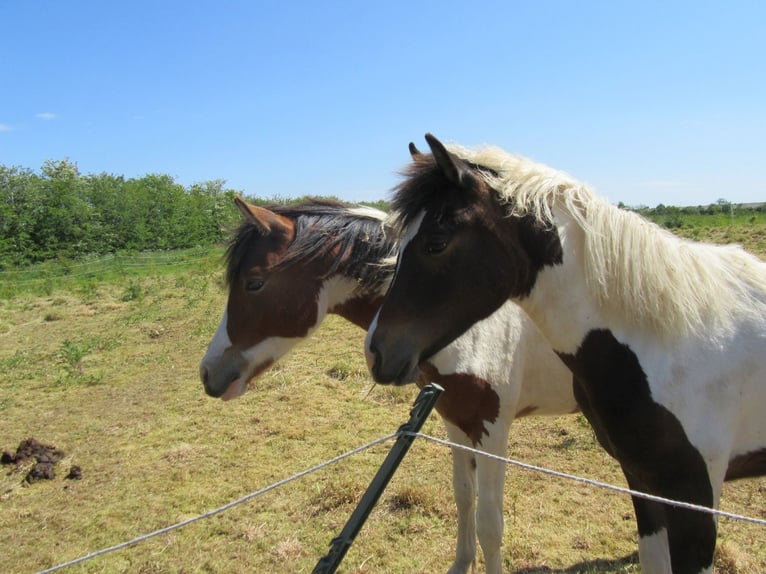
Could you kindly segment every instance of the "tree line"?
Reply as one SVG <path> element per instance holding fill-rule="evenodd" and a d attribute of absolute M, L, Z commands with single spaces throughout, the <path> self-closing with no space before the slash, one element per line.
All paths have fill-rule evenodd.
<path fill-rule="evenodd" d="M 57 258 L 76 259 L 84 255 L 99 255 L 121 251 L 137 251 L 184 248 L 212 244 L 221 240 L 226 226 L 237 219 L 232 199 L 236 192 L 225 188 L 223 180 L 209 181 L 185 187 L 168 175 L 152 174 L 137 179 L 104 173 L 97 175 L 81 175 L 75 164 L 67 160 L 45 162 L 38 174 L 27 168 L 0 166 L 0 268 L 23 265 Z"/>
<path fill-rule="evenodd" d="M 241 218 L 232 201 L 238 191 L 225 188 L 225 180 L 215 180 L 184 186 L 178 183 L 170 175 L 153 174 L 132 178 L 104 173 L 96 175 L 82 175 L 75 164 L 68 160 L 47 160 L 38 172 L 25 168 L 0 165 L 0 269 L 24 266 L 34 263 L 58 259 L 75 260 L 87 255 L 104 255 L 110 253 L 167 250 L 213 245 L 224 240 Z M 251 202 L 260 204 L 296 202 L 301 200 L 277 198 L 266 199 L 246 198 Z"/>
<path fill-rule="evenodd" d="M 44 163 L 38 174 L 28 168 L 0 166 L 0 269 L 59 258 L 76 259 L 84 255 L 99 255 L 123 251 L 165 250 L 213 244 L 221 240 L 226 226 L 237 219 L 232 199 L 236 192 L 225 188 L 223 180 L 210 181 L 185 187 L 168 175 L 154 174 L 133 178 L 109 174 L 81 175 L 75 164 L 67 160 L 49 161 Z"/>
<path fill-rule="evenodd" d="M 225 188 L 225 180 L 215 180 L 183 186 L 166 174 L 149 174 L 137 179 L 105 173 L 82 175 L 75 164 L 68 160 L 46 160 L 38 173 L 28 168 L 0 166 L 0 270 L 55 259 L 77 259 L 87 255 L 103 255 L 111 253 L 165 250 L 214 245 L 224 240 L 240 218 L 232 201 L 238 191 Z M 736 207 L 725 200 L 719 200 L 715 205 L 684 208 L 660 205 L 655 208 L 618 206 L 636 211 L 670 229 L 683 226 L 696 216 L 728 214 L 731 218 L 748 214 L 752 220 L 766 211 L 766 203 Z M 257 204 L 298 202 L 306 198 L 246 198 Z M 388 211 L 388 202 L 382 200 L 364 204 Z"/>

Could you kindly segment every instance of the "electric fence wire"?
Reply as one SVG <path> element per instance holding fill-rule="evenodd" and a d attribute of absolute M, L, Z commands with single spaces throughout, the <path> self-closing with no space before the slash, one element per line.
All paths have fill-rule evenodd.
<path fill-rule="evenodd" d="M 170 526 L 149 533 L 110 547 L 99 550 L 78 558 L 38 572 L 38 574 L 47 574 L 144 541 L 190 524 L 216 515 L 293 481 L 318 471 L 337 462 L 401 435 L 418 437 L 440 445 L 458 449 L 524 469 L 580 483 L 669 505 L 719 516 L 730 519 L 766 526 L 766 520 L 737 514 L 661 497 L 583 477 L 549 469 L 493 454 L 419 432 L 401 430 L 376 439 L 371 442 L 351 450 L 226 504 L 217 508 Z"/>
<path fill-rule="evenodd" d="M 372 447 L 396 437 L 400 432 L 394 432 L 316 465 L 235 500 L 217 508 L 175 524 L 165 527 L 116 545 L 93 552 L 75 559 L 38 572 L 38 574 L 46 574 L 93 559 L 108 553 L 131 546 L 165 533 L 175 530 L 193 523 L 216 515 L 293 481 L 318 471 L 330 465 L 362 452 Z"/>

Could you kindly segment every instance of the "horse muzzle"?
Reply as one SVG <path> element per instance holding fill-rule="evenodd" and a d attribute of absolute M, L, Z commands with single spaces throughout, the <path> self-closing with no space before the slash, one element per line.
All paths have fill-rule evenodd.
<path fill-rule="evenodd" d="M 411 347 L 404 345 L 395 345 L 391 348 L 380 349 L 377 342 L 373 336 L 365 347 L 365 356 L 369 370 L 376 383 L 383 384 L 403 385 L 416 382 L 419 374 L 417 357 L 411 353 Z"/>
<path fill-rule="evenodd" d="M 236 397 L 243 393 L 247 383 L 241 376 L 239 369 L 215 369 L 210 365 L 203 363 L 200 367 L 200 376 L 205 392 L 210 396 L 216 398 L 223 397 L 234 398 L 235 389 L 240 391 L 236 393 Z"/>

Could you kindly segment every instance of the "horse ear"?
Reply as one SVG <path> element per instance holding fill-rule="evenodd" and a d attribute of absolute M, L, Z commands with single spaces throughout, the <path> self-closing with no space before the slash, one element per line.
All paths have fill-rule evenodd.
<path fill-rule="evenodd" d="M 426 139 L 438 166 L 442 172 L 450 182 L 458 186 L 464 187 L 473 180 L 473 175 L 468 167 L 464 162 L 449 152 L 443 144 L 430 133 L 426 133 L 425 138 Z"/>
<path fill-rule="evenodd" d="M 242 215 L 244 220 L 254 225 L 262 236 L 266 236 L 270 234 L 271 230 L 271 224 L 274 220 L 275 214 L 268 210 L 260 207 L 248 204 L 237 195 L 234 199 L 236 205 Z"/>
<path fill-rule="evenodd" d="M 409 142 L 409 151 L 412 158 L 414 160 L 422 156 L 423 155 L 418 149 L 413 142 Z"/>

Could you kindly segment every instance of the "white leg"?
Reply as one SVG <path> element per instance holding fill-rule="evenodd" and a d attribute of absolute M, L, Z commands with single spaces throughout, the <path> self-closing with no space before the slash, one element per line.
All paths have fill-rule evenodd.
<path fill-rule="evenodd" d="M 447 574 L 466 574 L 474 563 L 476 555 L 476 521 L 475 510 L 476 488 L 476 464 L 472 454 L 460 449 L 452 448 L 453 468 L 453 485 L 454 497 L 457 509 L 457 538 L 456 557 L 454 562 Z M 449 440 L 456 443 L 471 446 L 470 440 L 460 429 L 445 421 Z"/>
<path fill-rule="evenodd" d="M 503 505 L 506 463 L 501 462 L 477 455 L 477 467 L 478 501 L 476 517 L 478 539 L 484 555 L 487 574 L 502 574 L 502 555 L 501 550 L 504 526 L 504 512 Z M 482 439 L 481 449 L 489 453 L 503 457 L 507 456 L 508 428 L 501 418 L 491 425 L 486 424 L 489 435 L 485 435 Z"/>

